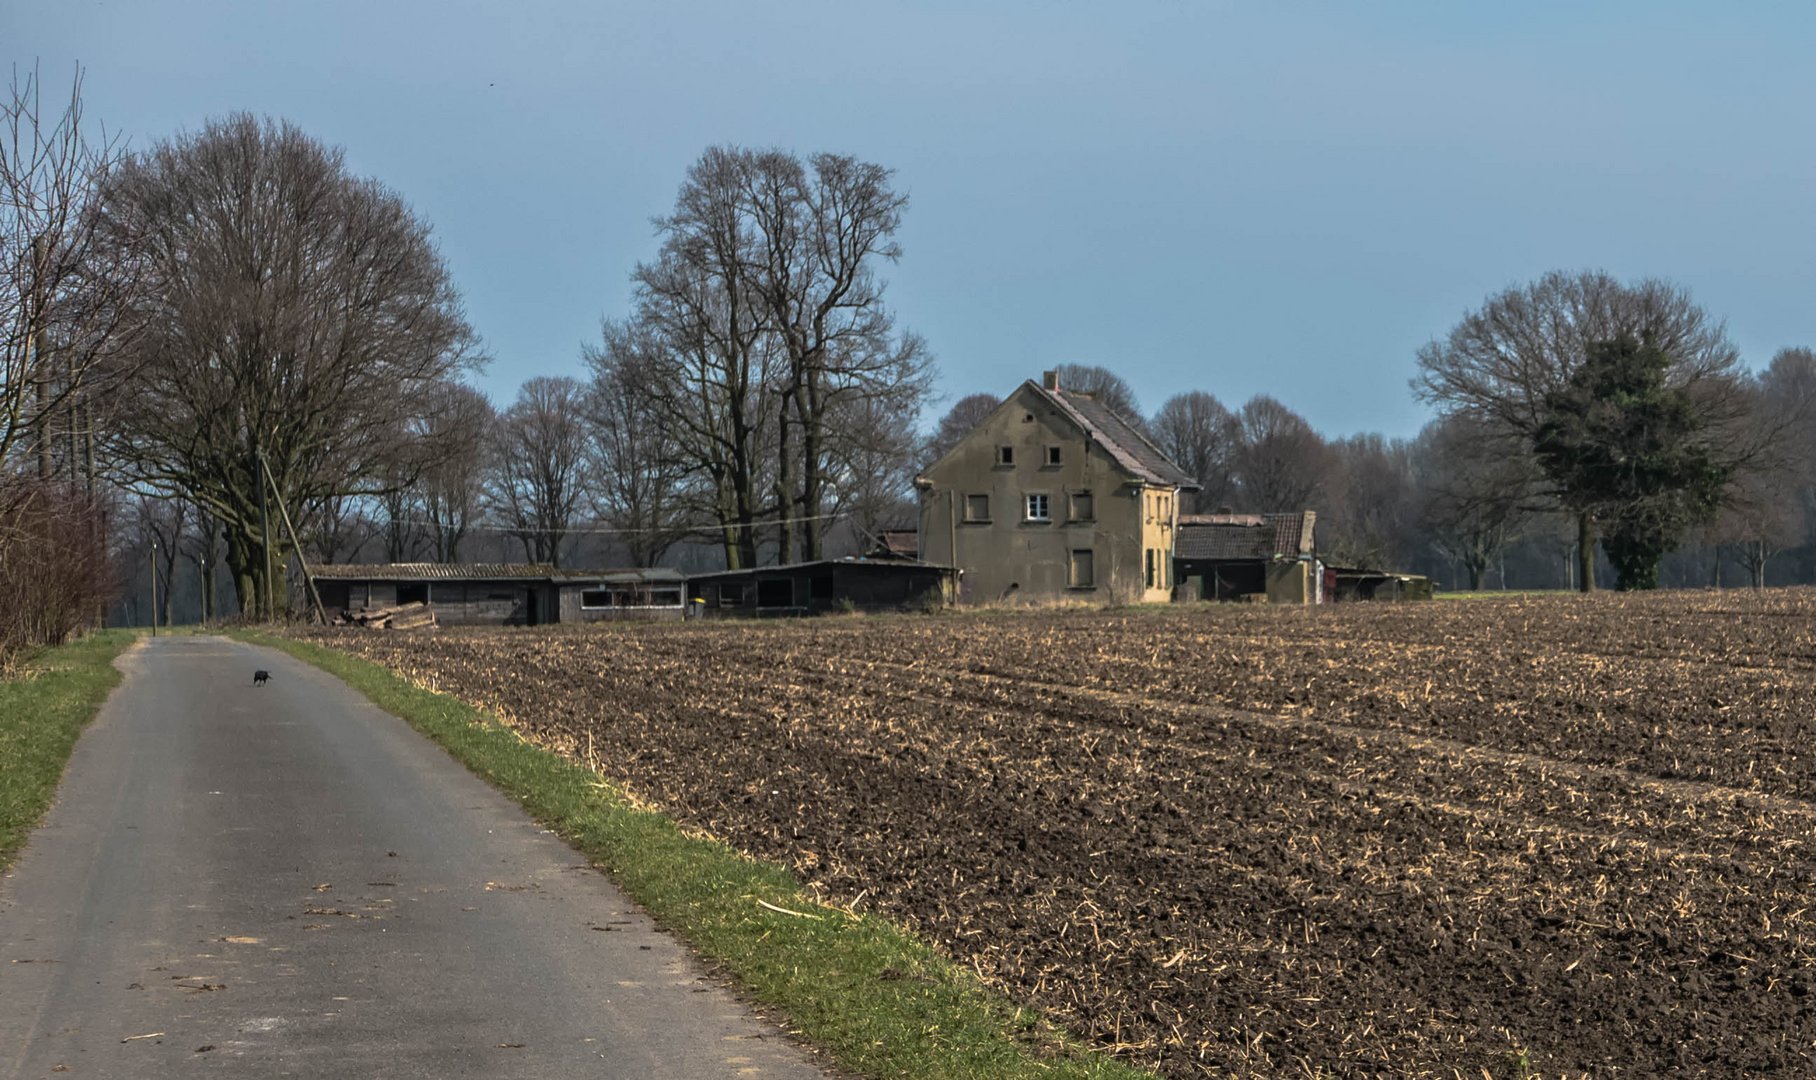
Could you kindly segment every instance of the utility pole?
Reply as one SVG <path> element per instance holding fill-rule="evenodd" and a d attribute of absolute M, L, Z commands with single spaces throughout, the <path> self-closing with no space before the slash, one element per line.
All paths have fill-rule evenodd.
<path fill-rule="evenodd" d="M 51 441 L 49 427 L 49 395 L 50 371 L 42 356 L 42 324 L 44 311 L 43 286 L 44 273 L 47 268 L 47 245 L 43 236 L 33 238 L 31 250 L 32 274 L 27 331 L 27 350 L 36 373 L 37 396 L 36 437 L 39 460 L 39 479 L 47 482 L 52 476 Z"/>
<path fill-rule="evenodd" d="M 158 627 L 157 574 L 157 543 L 154 538 L 151 542 L 149 560 L 151 601 L 150 610 L 152 636 L 156 638 Z"/>
<path fill-rule="evenodd" d="M 67 455 L 65 467 L 69 491 L 73 493 L 78 489 L 79 449 L 79 432 L 78 397 L 76 393 L 76 371 L 73 350 L 65 350 L 66 362 L 66 389 L 68 400 L 64 412 L 68 426 L 67 439 Z"/>
<path fill-rule="evenodd" d="M 264 619 L 268 621 L 273 618 L 272 584 L 270 536 L 267 502 L 267 470 L 262 448 L 254 448 L 260 469 L 259 484 L 259 503 L 261 534 L 261 543 Z"/>
<path fill-rule="evenodd" d="M 288 513 L 287 504 L 281 489 L 270 472 L 268 465 L 261 455 L 261 463 L 266 479 L 272 488 L 277 489 L 280 514 L 297 555 L 306 587 L 318 621 L 322 625 L 326 624 L 325 612 L 309 568 L 305 551 Z"/>

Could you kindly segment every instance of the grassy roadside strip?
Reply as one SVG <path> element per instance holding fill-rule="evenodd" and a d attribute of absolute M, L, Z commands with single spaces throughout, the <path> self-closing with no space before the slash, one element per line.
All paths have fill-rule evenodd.
<path fill-rule="evenodd" d="M 137 637 L 131 630 L 103 631 L 72 643 L 49 650 L 28 664 L 22 678 L 0 682 L 0 870 L 7 869 L 50 804 L 78 736 L 122 677 L 111 663 Z"/>
<path fill-rule="evenodd" d="M 669 818 L 634 806 L 589 770 L 555 753 L 531 746 L 496 719 L 455 699 L 418 688 L 380 666 L 327 648 L 258 633 L 235 631 L 234 638 L 284 651 L 334 675 L 435 741 L 602 868 L 655 918 L 733 976 L 757 1000 L 776 1009 L 811 1043 L 829 1052 L 839 1067 L 866 1077 L 939 1079 L 1040 1077 L 1044 1080 L 1152 1080 L 1153 1074 L 1126 1066 L 1068 1041 L 1031 1010 L 1019 1008 L 983 988 L 974 976 L 881 918 L 821 907 L 805 897 L 788 869 L 748 858 L 718 842 L 686 834 Z"/>

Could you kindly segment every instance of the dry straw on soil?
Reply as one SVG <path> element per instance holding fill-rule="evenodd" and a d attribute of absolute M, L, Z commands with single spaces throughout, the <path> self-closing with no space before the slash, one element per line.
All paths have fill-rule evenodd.
<path fill-rule="evenodd" d="M 1816 772 L 1816 592 L 1796 591 L 1322 609 L 857 620 L 321 637 L 512 719 L 528 736 L 586 760 L 685 823 L 792 866 L 832 903 L 879 909 L 932 939 L 1017 999 L 1045 1007 L 1079 1033 L 1170 1074 L 1501 1075 L 1526 1053 L 1540 1073 L 1739 1074 L 1816 1071 L 1816 937 L 1811 924 Z"/>

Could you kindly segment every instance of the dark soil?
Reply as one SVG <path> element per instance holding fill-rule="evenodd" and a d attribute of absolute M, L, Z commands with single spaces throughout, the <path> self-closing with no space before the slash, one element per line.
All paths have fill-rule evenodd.
<path fill-rule="evenodd" d="M 757 855 L 789 863 L 830 901 L 879 910 L 928 937 L 1016 999 L 1042 1006 L 1081 1035 L 1168 1074 L 1517 1076 L 1528 1061 L 1538 1075 L 1816 1075 L 1816 591 L 1776 591 L 1279 609 L 833 619 L 770 624 L 634 624 L 593 630 L 314 634 L 508 717 L 531 737 L 576 756 L 673 815 Z"/>

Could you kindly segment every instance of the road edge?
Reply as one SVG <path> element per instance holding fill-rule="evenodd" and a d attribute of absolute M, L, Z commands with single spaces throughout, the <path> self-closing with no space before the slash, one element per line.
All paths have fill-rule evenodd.
<path fill-rule="evenodd" d="M 341 679 L 385 711 L 405 721 L 565 839 L 663 926 L 727 976 L 750 998 L 784 1017 L 790 1032 L 827 1053 L 839 1068 L 862 1077 L 943 1079 L 960 1077 L 1059 1080 L 1153 1080 L 1154 1076 L 1080 1044 L 1033 1009 L 1015 1005 L 928 945 L 883 918 L 819 905 L 804 895 L 788 868 L 754 859 L 642 806 L 579 762 L 532 744 L 498 718 L 452 697 L 420 688 L 383 666 L 325 647 L 256 631 L 234 630 L 229 637 L 282 651 Z"/>
<path fill-rule="evenodd" d="M 0 875 L 10 871 L 53 803 L 78 740 L 124 678 L 114 662 L 140 639 L 130 630 L 104 630 L 44 651 L 25 666 L 27 677 L 0 682 Z"/>

